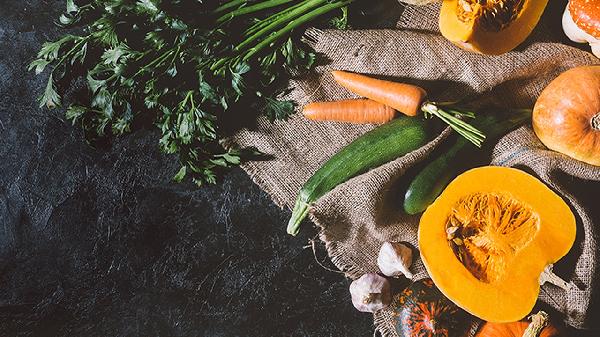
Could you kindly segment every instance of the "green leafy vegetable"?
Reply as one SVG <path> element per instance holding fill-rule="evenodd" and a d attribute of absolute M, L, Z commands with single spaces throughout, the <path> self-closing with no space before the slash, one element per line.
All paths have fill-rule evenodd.
<path fill-rule="evenodd" d="M 278 100 L 289 77 L 312 68 L 316 56 L 298 41 L 299 28 L 318 22 L 344 28 L 347 20 L 346 6 L 353 0 L 237 0 L 215 1 L 179 0 L 66 0 L 66 10 L 58 20 L 59 25 L 84 27 L 81 35 L 67 34 L 58 40 L 44 44 L 28 68 L 38 74 L 49 69 L 48 83 L 40 99 L 41 106 L 60 107 L 62 88 L 78 77 L 83 78 L 87 86 L 87 98 L 74 102 L 66 109 L 66 117 L 83 128 L 91 138 L 117 136 L 130 131 L 135 121 L 152 121 L 161 131 L 159 146 L 165 153 L 178 155 L 182 167 L 173 179 L 180 182 L 189 176 L 196 184 L 215 183 L 219 169 L 238 165 L 243 159 L 257 155 L 254 149 L 225 151 L 220 144 L 227 122 L 247 118 L 247 107 L 252 106 L 271 120 L 285 119 L 293 112 L 294 106 L 292 102 Z"/>

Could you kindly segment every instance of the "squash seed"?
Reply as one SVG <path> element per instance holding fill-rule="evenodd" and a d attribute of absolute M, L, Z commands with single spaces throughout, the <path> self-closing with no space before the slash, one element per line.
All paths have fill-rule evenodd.
<path fill-rule="evenodd" d="M 485 29 L 492 32 L 498 32 L 509 26 L 512 22 L 516 20 L 523 8 L 525 0 L 458 0 L 457 5 L 458 18 L 465 23 L 469 23 L 475 21 Z"/>
<path fill-rule="evenodd" d="M 490 283 L 502 277 L 509 262 L 518 252 L 529 244 L 539 229 L 540 220 L 538 215 L 528 206 L 509 195 L 497 193 L 475 193 L 459 200 L 454 206 L 451 213 L 446 222 L 446 233 L 454 254 L 471 273 L 482 282 Z"/>

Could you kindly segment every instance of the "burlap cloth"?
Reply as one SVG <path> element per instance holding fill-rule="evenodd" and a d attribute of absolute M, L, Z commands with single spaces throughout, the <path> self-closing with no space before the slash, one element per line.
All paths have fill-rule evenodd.
<path fill-rule="evenodd" d="M 353 97 L 335 83 L 328 71 L 336 69 L 387 76 L 423 85 L 438 100 L 453 100 L 469 96 L 511 107 L 532 107 L 541 90 L 560 73 L 575 66 L 599 63 L 591 54 L 561 44 L 542 41 L 553 41 L 542 24 L 526 44 L 515 51 L 499 57 L 481 56 L 459 50 L 439 35 L 437 25 L 438 6 L 408 7 L 401 16 L 397 30 L 344 31 L 310 29 L 306 34 L 307 40 L 328 64 L 318 67 L 312 77 L 293 80 L 291 97 L 301 105 L 310 101 Z M 416 246 L 418 218 L 403 214 L 397 185 L 407 169 L 423 159 L 444 137 L 439 137 L 427 146 L 351 180 L 321 198 L 312 208 L 311 219 L 321 228 L 320 237 L 325 243 L 332 262 L 350 278 L 356 278 L 367 272 L 377 272 L 376 257 L 382 241 L 406 241 Z M 578 218 L 578 234 L 577 241 L 570 254 L 555 266 L 556 273 L 575 285 L 567 292 L 550 285 L 544 286 L 539 299 L 565 314 L 565 322 L 577 328 L 600 328 L 599 310 L 593 308 L 593 298 L 600 299 L 600 282 L 597 268 L 600 252 L 597 244 L 600 219 L 591 220 L 591 204 L 583 205 L 570 193 L 574 185 L 600 181 L 600 169 L 547 150 L 527 126 L 512 132 L 500 140 L 493 150 L 493 165 L 518 166 L 536 175 L 557 192 L 571 205 Z M 230 145 L 253 146 L 275 158 L 269 161 L 245 163 L 243 167 L 258 185 L 270 194 L 277 205 L 291 207 L 302 184 L 333 154 L 372 127 L 308 121 L 298 114 L 288 121 L 272 123 L 260 119 L 256 128 L 239 132 L 229 140 Z M 376 328 L 385 336 L 397 336 L 390 311 L 382 310 L 374 315 Z M 418 277 L 427 277 L 422 264 L 418 259 L 414 267 Z"/>

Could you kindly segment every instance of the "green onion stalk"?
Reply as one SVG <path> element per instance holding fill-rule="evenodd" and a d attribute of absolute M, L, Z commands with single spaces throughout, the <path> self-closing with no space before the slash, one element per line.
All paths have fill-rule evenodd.
<path fill-rule="evenodd" d="M 273 8 L 282 7 L 279 11 L 255 23 L 245 31 L 245 38 L 233 48 L 229 54 L 215 61 L 209 68 L 218 74 L 222 73 L 229 67 L 235 67 L 238 63 L 251 61 L 253 57 L 287 37 L 295 30 L 337 9 L 343 8 L 355 0 L 340 0 L 336 1 L 326 0 L 304 0 L 300 1 L 288 0 L 268 0 L 250 4 L 246 1 L 233 0 L 218 8 L 215 13 L 220 15 L 216 22 L 220 24 L 224 24 L 233 19 L 242 16 Z M 223 14 L 224 8 L 236 8 L 230 12 Z"/>

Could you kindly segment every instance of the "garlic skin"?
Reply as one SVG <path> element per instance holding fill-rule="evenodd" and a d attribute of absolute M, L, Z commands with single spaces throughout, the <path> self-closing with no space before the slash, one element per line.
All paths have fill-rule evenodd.
<path fill-rule="evenodd" d="M 569 9 L 569 5 L 568 3 L 563 14 L 562 23 L 563 29 L 568 38 L 574 42 L 581 43 L 589 43 L 592 49 L 592 52 L 595 56 L 600 58 L 600 40 L 589 34 L 577 26 L 573 19 Z"/>
<path fill-rule="evenodd" d="M 412 273 L 409 269 L 412 264 L 413 252 L 411 248 L 404 244 L 397 242 L 384 242 L 379 252 L 377 263 L 382 273 L 389 277 L 397 277 L 404 276 L 409 279 L 412 279 L 414 275 Z"/>
<path fill-rule="evenodd" d="M 352 282 L 349 289 L 351 294 L 353 304 L 356 309 L 362 312 L 368 312 L 373 313 L 384 308 L 390 304 L 392 299 L 389 280 L 375 273 L 369 273 L 362 276 L 358 279 Z"/>

